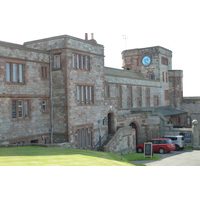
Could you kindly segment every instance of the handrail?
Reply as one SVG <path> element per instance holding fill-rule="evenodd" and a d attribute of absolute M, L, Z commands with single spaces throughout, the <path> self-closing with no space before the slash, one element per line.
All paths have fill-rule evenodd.
<path fill-rule="evenodd" d="M 108 132 L 108 131 L 101 137 L 100 135 L 99 139 L 100 138 L 96 145 L 90 150 L 94 150 L 97 146 L 99 146 L 97 150 L 99 150 L 101 147 L 101 142 L 104 137 L 105 137 Z"/>

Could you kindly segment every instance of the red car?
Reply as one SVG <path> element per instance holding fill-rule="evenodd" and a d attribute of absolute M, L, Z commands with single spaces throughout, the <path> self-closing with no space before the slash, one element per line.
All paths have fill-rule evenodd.
<path fill-rule="evenodd" d="M 162 154 L 166 152 L 169 152 L 176 149 L 175 145 L 170 138 L 154 138 L 149 140 L 146 142 L 151 142 L 153 147 L 153 152 L 158 152 Z M 144 150 L 144 144 L 140 144 L 136 146 L 136 149 L 138 153 L 142 153 Z"/>

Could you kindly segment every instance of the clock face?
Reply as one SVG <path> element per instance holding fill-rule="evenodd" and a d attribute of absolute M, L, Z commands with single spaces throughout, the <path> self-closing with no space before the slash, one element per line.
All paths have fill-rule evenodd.
<path fill-rule="evenodd" d="M 144 56 L 142 59 L 142 63 L 145 67 L 146 66 L 150 65 L 151 61 L 151 58 L 148 56 Z"/>

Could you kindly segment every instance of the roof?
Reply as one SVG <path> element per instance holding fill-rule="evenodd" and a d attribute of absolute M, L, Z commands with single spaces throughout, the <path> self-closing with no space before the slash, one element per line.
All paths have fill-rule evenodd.
<path fill-rule="evenodd" d="M 154 109 L 155 114 L 156 113 L 160 113 L 164 116 L 177 115 L 183 114 L 187 114 L 187 111 L 176 108 L 171 107 L 167 106 L 168 107 L 158 107 Z"/>
<path fill-rule="evenodd" d="M 171 106 L 168 106 L 164 107 L 158 107 L 146 108 L 136 109 L 132 109 L 133 112 L 138 112 L 153 111 L 155 113 L 160 113 L 164 116 L 179 115 L 183 114 L 187 114 L 187 111 L 176 108 L 170 107 Z"/>
<path fill-rule="evenodd" d="M 145 79 L 145 77 L 143 76 L 144 75 L 138 72 L 133 72 L 129 70 L 125 70 L 119 69 L 114 68 L 104 67 L 105 71 L 105 75 L 117 76 L 124 77 L 139 79 Z"/>
<path fill-rule="evenodd" d="M 97 43 L 96 40 L 92 39 L 88 40 L 83 39 L 68 35 L 59 35 L 61 36 L 56 36 L 40 39 L 39 39 L 31 41 L 24 42 L 24 45 L 32 44 L 40 42 L 48 41 L 52 40 L 63 39 L 65 38 L 72 39 L 87 43 L 98 46 L 104 46 L 102 45 Z"/>

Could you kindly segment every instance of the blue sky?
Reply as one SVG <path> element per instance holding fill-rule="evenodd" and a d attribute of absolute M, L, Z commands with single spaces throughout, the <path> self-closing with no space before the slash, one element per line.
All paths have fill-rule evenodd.
<path fill-rule="evenodd" d="M 183 70 L 184 76 L 183 82 L 184 86 L 184 96 L 200 96 L 200 91 L 198 88 L 200 81 L 198 73 L 200 67 L 200 63 L 198 62 L 200 41 L 199 39 L 200 31 L 198 26 L 200 17 L 200 12 L 198 12 L 198 0 L 185 1 L 173 0 L 164 1 L 158 0 L 120 0 L 116 1 L 110 0 L 87 0 L 83 1 L 79 0 L 59 0 L 55 1 L 39 0 L 30 1 L 24 0 L 8 0 L 1 3 L 1 13 L 0 11 L 1 23 L 0 40 L 19 44 L 28 41 L 65 34 L 70 35 L 84 39 L 86 33 L 90 34 L 94 32 L 94 37 L 98 43 L 103 44 L 105 49 L 105 65 L 109 67 L 121 68 L 122 64 L 121 57 L 121 52 L 125 49 L 140 48 L 159 45 L 164 47 L 173 51 L 173 69 L 178 69 Z M 122 35 L 127 35 L 126 45 Z"/>

